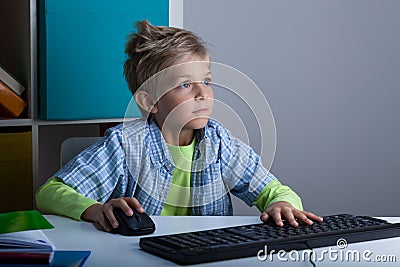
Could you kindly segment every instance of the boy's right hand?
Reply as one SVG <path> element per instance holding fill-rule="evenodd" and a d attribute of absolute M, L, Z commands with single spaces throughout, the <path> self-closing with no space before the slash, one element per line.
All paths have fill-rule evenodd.
<path fill-rule="evenodd" d="M 130 197 L 125 197 L 110 200 L 104 204 L 94 204 L 90 206 L 85 210 L 81 216 L 82 220 L 88 221 L 97 224 L 107 232 L 111 232 L 113 228 L 118 228 L 118 222 L 115 217 L 113 211 L 114 208 L 120 208 L 124 211 L 126 215 L 131 216 L 133 215 L 132 207 L 140 213 L 144 213 L 144 210 L 139 202 L 136 198 Z"/>

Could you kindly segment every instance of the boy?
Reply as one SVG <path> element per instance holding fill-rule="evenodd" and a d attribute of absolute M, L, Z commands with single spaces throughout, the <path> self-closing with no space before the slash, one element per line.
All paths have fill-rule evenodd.
<path fill-rule="evenodd" d="M 290 188 L 279 183 L 277 179 L 262 166 L 258 155 L 248 146 L 234 137 L 219 123 L 209 118 L 213 107 L 213 93 L 211 85 L 210 56 L 200 39 L 189 31 L 168 27 L 155 27 L 145 20 L 135 24 L 138 30 L 137 34 L 131 34 L 126 46 L 127 59 L 124 65 L 124 76 L 145 119 L 136 119 L 109 129 L 103 138 L 77 156 L 60 170 L 39 189 L 36 195 L 37 207 L 45 212 L 68 216 L 75 219 L 88 221 L 99 225 L 107 232 L 119 226 L 113 214 L 113 208 L 121 207 L 129 217 L 133 213 L 132 209 L 152 215 L 232 215 L 232 206 L 228 190 L 250 205 L 255 205 L 262 212 L 260 219 L 265 222 L 271 216 L 279 227 L 283 225 L 282 218 L 288 220 L 294 227 L 298 225 L 296 219 L 307 224 L 312 224 L 312 220 L 321 221 L 322 218 L 302 210 L 301 200 Z"/>

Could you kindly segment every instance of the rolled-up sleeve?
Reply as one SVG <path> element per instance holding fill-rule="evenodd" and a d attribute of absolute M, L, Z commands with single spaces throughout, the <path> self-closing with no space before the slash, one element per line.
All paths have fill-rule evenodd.
<path fill-rule="evenodd" d="M 81 216 L 84 211 L 90 206 L 97 203 L 96 201 L 85 197 L 77 192 L 72 188 L 62 182 L 62 178 L 54 177 L 49 179 L 46 183 L 39 188 L 36 193 L 36 202 L 38 209 L 47 214 L 55 214 L 69 217 L 76 220 L 81 220 Z"/>

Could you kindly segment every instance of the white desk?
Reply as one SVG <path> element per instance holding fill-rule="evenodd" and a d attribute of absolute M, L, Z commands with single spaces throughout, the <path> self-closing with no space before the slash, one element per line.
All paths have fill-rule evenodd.
<path fill-rule="evenodd" d="M 44 231 L 54 243 L 58 250 L 89 250 L 92 252 L 85 266 L 100 267 L 119 267 L 130 266 L 135 267 L 176 266 L 176 264 L 140 250 L 139 245 L 139 237 L 129 237 L 112 234 L 97 230 L 92 224 L 84 222 L 79 222 L 66 218 L 50 215 L 45 216 L 56 228 Z M 243 216 L 223 217 L 195 216 L 184 217 L 174 216 L 152 216 L 157 228 L 153 235 L 157 235 L 190 231 L 200 230 L 244 224 L 259 223 L 259 216 Z M 349 244 L 345 250 L 357 250 L 362 252 L 368 250 L 372 252 L 371 258 L 377 255 L 392 255 L 396 258 L 396 262 L 377 263 L 373 262 L 336 261 L 330 260 L 327 255 L 325 261 L 317 261 L 315 266 L 346 266 L 350 265 L 363 266 L 385 266 L 389 267 L 400 266 L 400 237 L 388 239 L 359 243 Z M 302 266 L 312 266 L 309 261 L 293 261 L 286 255 L 287 262 L 280 261 L 275 255 L 272 260 L 260 261 L 257 257 L 253 257 L 195 265 L 193 266 L 227 266 L 231 267 L 238 266 L 242 267 L 253 266 Z M 319 248 L 314 250 L 317 256 L 321 254 L 323 249 L 327 250 L 329 248 Z M 395 218 L 383 218 L 391 222 L 400 222 L 400 218 Z M 338 250 L 336 246 L 330 248 Z"/>

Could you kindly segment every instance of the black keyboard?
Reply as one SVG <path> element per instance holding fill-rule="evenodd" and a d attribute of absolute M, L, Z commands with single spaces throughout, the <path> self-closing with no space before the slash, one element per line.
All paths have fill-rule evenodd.
<path fill-rule="evenodd" d="M 276 253 L 280 250 L 299 250 L 338 245 L 338 240 L 344 238 L 347 243 L 359 242 L 400 236 L 400 223 L 393 224 L 383 220 L 367 216 L 356 216 L 348 214 L 325 216 L 323 222 L 314 222 L 312 226 L 301 224 L 295 228 L 285 222 L 283 227 L 278 227 L 272 222 L 247 225 L 176 234 L 140 238 L 140 247 L 146 251 L 177 263 L 184 265 L 231 259 L 254 256 L 261 250 L 267 248 L 267 252 Z"/>

